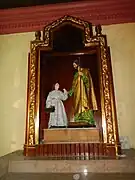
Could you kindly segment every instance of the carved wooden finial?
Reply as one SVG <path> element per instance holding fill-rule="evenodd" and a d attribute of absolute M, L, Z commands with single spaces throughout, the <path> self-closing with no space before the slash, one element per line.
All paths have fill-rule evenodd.
<path fill-rule="evenodd" d="M 36 31 L 35 34 L 35 39 L 36 41 L 40 41 L 41 39 L 41 31 Z"/>
<path fill-rule="evenodd" d="M 100 24 L 99 24 L 95 27 L 96 35 L 96 36 L 100 36 L 102 33 L 102 28 Z"/>

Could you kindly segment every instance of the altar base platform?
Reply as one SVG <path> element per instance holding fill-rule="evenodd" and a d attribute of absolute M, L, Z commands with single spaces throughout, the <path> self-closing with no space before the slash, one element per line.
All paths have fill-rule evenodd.
<path fill-rule="evenodd" d="M 101 137 L 100 130 L 97 128 L 81 128 L 79 129 L 71 128 L 63 129 L 60 128 L 56 129 L 44 129 L 44 141 L 34 147 L 30 147 L 24 146 L 24 154 L 27 156 L 38 156 L 50 157 L 58 159 L 68 159 L 81 160 L 100 159 L 109 158 L 113 159 L 116 158 L 116 151 L 115 144 L 108 144 L 101 141 Z"/>
<path fill-rule="evenodd" d="M 100 132 L 98 128 L 76 128 L 78 129 L 74 128 L 59 128 L 55 129 L 44 129 L 44 139 L 45 143 L 61 143 L 65 142 L 66 143 L 81 142 L 85 143 L 83 142 L 100 142 Z"/>

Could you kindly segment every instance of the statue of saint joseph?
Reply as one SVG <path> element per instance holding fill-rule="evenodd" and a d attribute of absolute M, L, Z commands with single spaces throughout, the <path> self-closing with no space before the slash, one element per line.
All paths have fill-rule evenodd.
<path fill-rule="evenodd" d="M 69 92 L 69 96 L 73 96 L 73 108 L 74 120 L 75 122 L 79 122 L 88 123 L 92 125 L 95 125 L 95 121 L 93 115 L 93 111 L 98 109 L 97 107 L 97 103 L 95 94 L 92 80 L 91 75 L 88 69 L 86 68 L 82 68 L 81 69 L 79 60 L 78 59 L 73 62 L 73 66 L 77 71 L 74 76 L 72 84 L 72 87 Z"/>

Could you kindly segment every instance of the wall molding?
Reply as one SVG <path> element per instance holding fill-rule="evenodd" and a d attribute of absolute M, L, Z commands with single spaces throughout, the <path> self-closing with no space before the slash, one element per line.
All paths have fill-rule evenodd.
<path fill-rule="evenodd" d="M 133 0 L 98 0 L 94 1 L 86 1 L 71 3 L 66 3 L 51 5 L 37 6 L 21 8 L 17 8 L 4 10 L 0 10 L 0 34 L 8 34 L 25 32 L 29 32 L 33 31 L 42 30 L 44 26 L 61 17 L 65 15 L 69 15 L 77 17 L 85 20 L 90 22 L 94 25 L 97 24 L 106 25 L 117 24 L 126 23 L 130 23 L 135 22 L 135 1 Z"/>

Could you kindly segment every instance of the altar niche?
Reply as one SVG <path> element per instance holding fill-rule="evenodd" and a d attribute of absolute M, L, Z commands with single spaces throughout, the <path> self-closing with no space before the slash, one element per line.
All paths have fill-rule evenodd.
<path fill-rule="evenodd" d="M 93 33 L 93 28 L 91 23 L 82 20 L 71 16 L 65 16 L 43 28 L 43 35 L 41 38 L 41 32 L 37 31 L 35 34 L 35 40 L 31 42 L 28 70 L 28 90 L 27 107 L 26 130 L 24 150 L 24 155 L 29 156 L 41 155 L 40 153 L 42 148 L 42 155 L 47 156 L 51 155 L 60 156 L 59 147 L 67 149 L 70 156 L 80 153 L 95 154 L 95 147 L 100 155 L 111 156 L 113 157 L 120 153 L 120 148 L 118 130 L 116 114 L 115 103 L 111 65 L 109 49 L 107 45 L 106 36 L 102 34 L 102 30 L 100 25 L 95 27 L 95 33 Z M 45 131 L 48 127 L 49 114 L 45 112 L 45 102 L 48 94 L 52 89 L 52 85 L 57 82 L 59 82 L 61 91 L 64 88 L 68 90 L 71 88 L 74 74 L 73 61 L 79 57 L 82 68 L 86 68 L 89 69 L 92 78 L 97 102 L 98 110 L 94 112 L 94 118 L 96 122 L 96 130 L 90 131 L 89 127 L 88 133 L 80 131 L 74 131 L 79 133 L 80 139 L 78 142 L 70 142 L 69 137 L 67 142 L 58 141 L 57 137 L 57 142 L 46 142 L 45 136 L 48 131 Z M 69 122 L 71 121 L 72 111 L 72 98 L 69 97 L 67 101 L 64 102 L 64 104 Z M 91 142 L 89 138 L 81 138 L 82 134 L 86 134 L 86 136 L 92 136 L 92 132 L 96 133 L 95 138 L 97 135 L 99 142 Z M 67 156 L 67 150 L 65 150 L 61 156 Z M 73 137 L 73 132 L 68 131 L 69 136 Z M 82 139 L 88 139 L 88 142 L 82 142 Z M 76 148 L 72 148 L 71 146 L 76 146 Z M 56 149 L 53 155 L 53 149 Z M 52 148 L 50 150 L 50 143 Z"/>
<path fill-rule="evenodd" d="M 100 83 L 99 85 L 100 79 L 99 81 L 100 77 L 98 72 L 99 66 L 98 59 L 96 50 L 89 50 L 86 54 L 86 52 L 82 50 L 81 53 L 65 53 L 63 52 L 48 54 L 43 51 L 41 51 L 40 67 L 41 67 L 40 76 L 40 124 L 40 140 L 44 139 L 43 138 L 43 129 L 47 129 L 48 127 L 49 115 L 45 110 L 45 102 L 47 98 L 48 94 L 52 89 L 52 85 L 58 81 L 60 85 L 60 89 L 62 92 L 64 87 L 67 91 L 69 91 L 72 85 L 73 78 L 75 70 L 73 67 L 73 63 L 75 59 L 80 58 L 81 67 L 89 69 L 93 81 L 95 93 L 97 101 L 98 107 L 98 111 L 93 113 L 96 114 L 97 112 L 101 112 Z M 72 122 L 72 110 L 73 108 L 72 97 L 69 96 L 67 100 L 64 103 L 65 108 L 68 119 L 68 123 L 71 128 L 70 122 Z M 99 122 L 96 122 L 97 126 L 99 126 Z M 101 123 L 100 124 L 100 129 L 102 129 Z M 101 122 L 101 117 L 100 116 L 100 120 Z"/>

